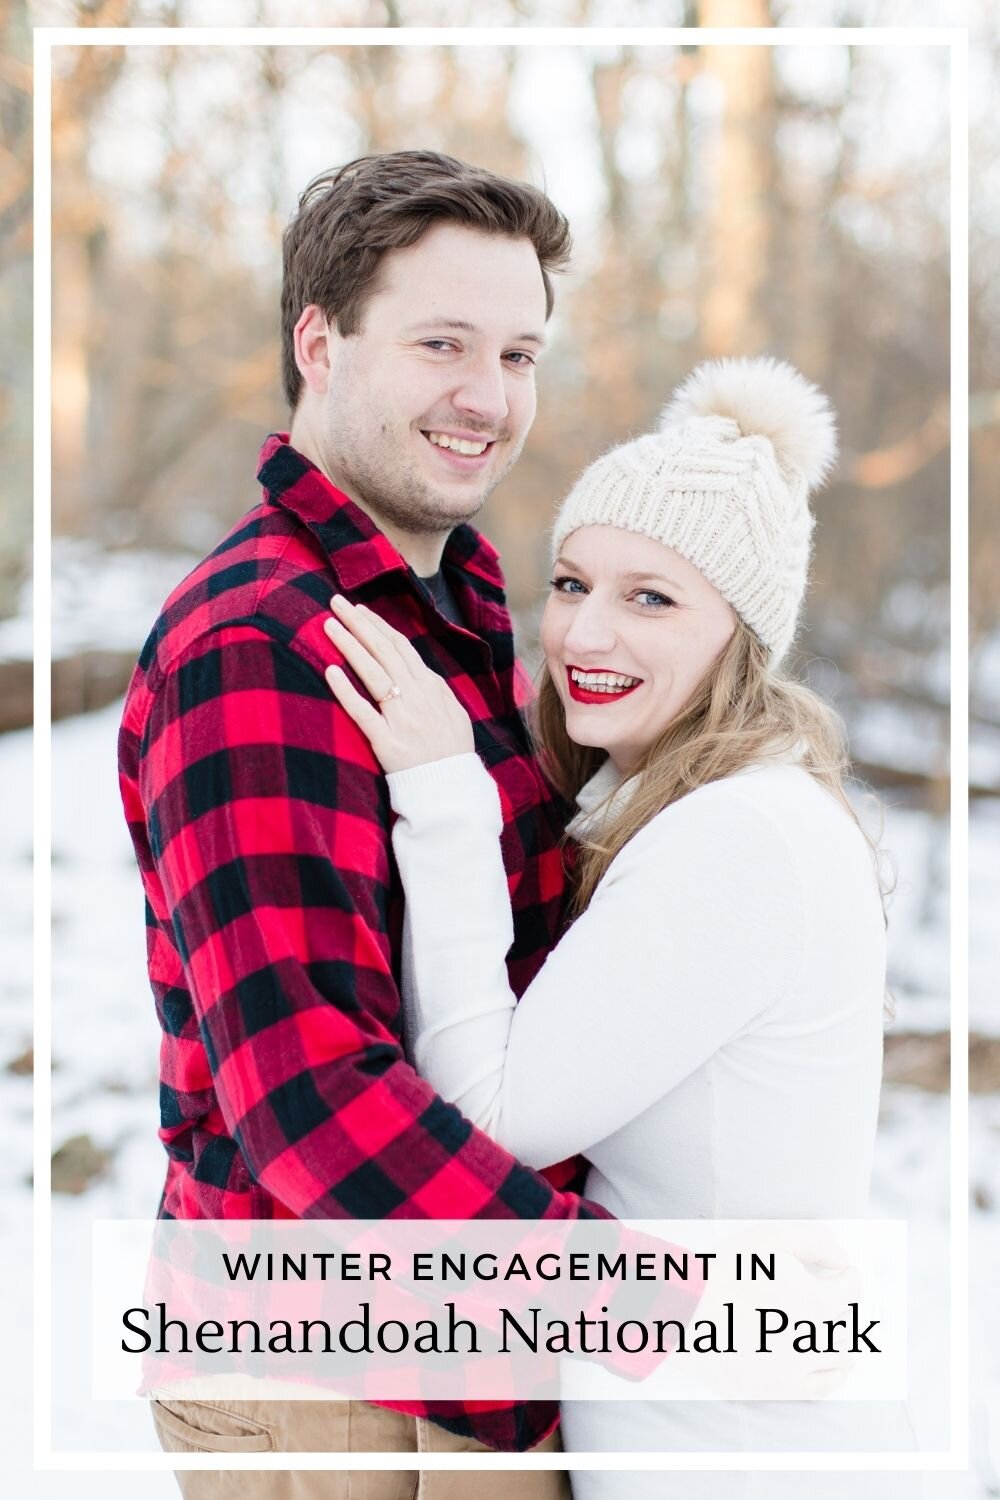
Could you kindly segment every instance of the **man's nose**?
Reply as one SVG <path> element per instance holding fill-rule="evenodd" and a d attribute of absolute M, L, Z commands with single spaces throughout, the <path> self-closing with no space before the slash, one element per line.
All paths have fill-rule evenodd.
<path fill-rule="evenodd" d="M 503 368 L 494 357 L 481 357 L 464 364 L 460 380 L 452 397 L 456 409 L 474 416 L 497 427 L 506 419 L 509 410 Z"/>

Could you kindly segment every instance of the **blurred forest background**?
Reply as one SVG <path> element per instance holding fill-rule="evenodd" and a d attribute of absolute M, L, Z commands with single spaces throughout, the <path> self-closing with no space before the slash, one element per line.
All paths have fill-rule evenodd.
<path fill-rule="evenodd" d="M 60 47 L 53 56 L 53 346 L 54 708 L 57 724 L 55 1187 L 70 1195 L 107 1191 L 110 1213 L 147 1212 L 158 1167 L 149 1101 L 155 1069 L 155 1028 L 144 985 L 139 887 L 114 801 L 113 738 L 118 705 L 143 637 L 167 591 L 257 497 L 253 470 L 263 435 L 288 426 L 279 384 L 278 307 L 281 231 L 315 173 L 370 150 L 431 146 L 544 185 L 575 227 L 575 267 L 558 285 L 553 344 L 540 371 L 539 416 L 521 461 L 480 518 L 503 554 L 523 651 L 530 660 L 546 571 L 548 518 L 573 476 L 606 446 L 647 428 L 679 379 L 702 357 L 767 352 L 792 360 L 829 393 L 841 419 L 842 464 L 819 500 L 813 582 L 797 668 L 832 698 L 846 721 L 860 777 L 882 795 L 902 882 L 890 919 L 891 979 L 901 1014 L 887 1047 L 881 1209 L 944 1215 L 948 1046 L 949 172 L 948 52 L 930 47 L 721 48 L 692 39 L 684 47 Z M 1000 20 L 993 0 L 686 0 L 34 0 L 0 0 L 0 408 L 6 494 L 0 538 L 0 756 L 19 766 L 30 709 L 30 568 L 31 26 L 378 25 L 972 26 L 971 156 L 973 876 L 973 1069 L 983 1166 L 974 1143 L 974 1206 L 994 1233 L 1000 1205 L 1000 1019 L 996 1005 L 995 900 L 1000 897 L 1000 522 L 995 477 L 1000 461 L 1000 119 Z M 0 1066 L 29 1079 L 32 1059 L 23 1026 L 7 1025 Z M 16 1006 L 31 980 L 26 953 L 9 967 L 7 989 Z M 0 862 L 0 898 L 24 872 L 24 850 Z M 4 1117 L 16 1137 L 19 1104 Z"/>
<path fill-rule="evenodd" d="M 68 721 L 118 702 L 157 606 L 175 582 L 256 498 L 255 459 L 263 434 L 288 425 L 278 381 L 279 240 L 300 192 L 315 173 L 365 152 L 423 144 L 544 184 L 574 225 L 575 266 L 559 285 L 553 343 L 540 372 L 540 415 L 520 463 L 483 511 L 482 524 L 503 552 L 522 650 L 530 662 L 547 565 L 546 529 L 554 506 L 576 473 L 607 445 L 647 428 L 677 382 L 702 357 L 770 352 L 794 362 L 829 393 L 841 419 L 842 461 L 819 499 L 813 582 L 797 668 L 834 699 L 847 724 L 859 779 L 928 819 L 916 923 L 946 902 L 949 598 L 949 78 L 947 50 L 928 46 L 718 47 L 692 39 L 684 46 L 464 47 L 58 47 L 52 57 L 54 717 Z M 995 607 L 1000 531 L 989 478 L 1000 459 L 1000 345 L 995 268 L 999 129 L 994 110 L 1000 40 L 988 3 L 929 17 L 912 4 L 797 4 L 792 0 L 631 1 L 609 13 L 600 0 L 516 0 L 323 4 L 308 0 L 39 0 L 27 9 L 6 2 L 2 69 L 3 185 L 0 197 L 5 473 L 13 497 L 27 489 L 31 408 L 23 358 L 30 322 L 30 24 L 120 25 L 509 23 L 737 25 L 979 23 L 972 58 L 973 370 L 973 799 L 989 820 L 1000 806 L 1000 634 Z M 15 501 L 0 532 L 0 732 L 28 724 L 31 706 L 27 507 Z M 913 953 L 893 977 L 903 992 L 936 993 Z M 991 1044 L 976 1062 L 988 1087 L 1000 1087 L 1000 1058 Z M 928 1063 L 904 1064 L 945 1081 L 946 1040 Z"/>
<path fill-rule="evenodd" d="M 544 184 L 575 227 L 575 267 L 559 286 L 553 343 L 540 372 L 540 414 L 523 457 L 481 518 L 504 556 L 522 649 L 530 661 L 547 562 L 546 529 L 554 506 L 576 473 L 607 445 L 648 427 L 675 385 L 701 357 L 769 352 L 791 360 L 828 391 L 841 418 L 842 463 L 819 500 L 815 564 L 798 669 L 829 694 L 845 718 L 860 779 L 927 820 L 914 922 L 927 928 L 946 901 L 949 596 L 949 54 L 931 46 L 715 47 L 694 37 L 685 46 L 483 47 L 58 47 L 52 57 L 54 717 L 69 722 L 118 702 L 160 599 L 256 498 L 255 458 L 264 433 L 288 425 L 278 381 L 279 240 L 300 192 L 315 173 L 366 151 L 430 145 Z M 1000 34 L 987 0 L 929 17 L 913 4 L 797 3 L 793 0 L 626 1 L 611 14 L 601 0 L 426 3 L 422 0 L 245 0 L 40 0 L 28 7 L 1 0 L 0 346 L 6 513 L 0 532 L 0 734 L 30 722 L 29 436 L 31 24 L 119 25 L 504 23 L 861 25 L 969 20 L 976 26 L 972 63 L 973 693 L 972 792 L 987 826 L 1000 807 L 1000 527 L 991 478 L 1000 460 L 1000 346 L 996 260 L 1000 128 L 995 113 Z M 940 995 L 916 944 L 893 975 L 901 993 Z M 945 1083 L 946 1039 L 926 1063 L 927 1042 L 900 1067 Z M 999 1050 L 984 1041 L 976 1077 L 1000 1088 Z"/>
<path fill-rule="evenodd" d="M 278 384 L 277 317 L 281 230 L 313 173 L 363 152 L 421 143 L 545 184 L 576 228 L 576 268 L 559 289 L 556 342 L 542 370 L 540 416 L 522 462 L 483 514 L 483 527 L 500 546 L 527 644 L 545 567 L 545 525 L 572 476 L 606 445 L 647 427 L 679 378 L 702 356 L 769 351 L 792 360 L 829 392 L 840 415 L 844 454 L 835 482 L 820 498 L 814 583 L 803 648 L 855 727 L 855 750 L 872 780 L 940 779 L 945 769 L 948 530 L 948 54 L 930 48 L 723 48 L 692 45 L 679 48 L 527 49 L 295 48 L 62 48 L 55 53 L 53 91 L 53 494 L 58 563 L 124 578 L 128 552 L 200 553 L 254 500 L 253 464 L 262 433 L 287 425 Z M 8 61 L 4 284 L 11 328 L 9 359 L 29 320 L 27 189 L 14 167 L 28 106 L 21 46 Z M 57 630 L 56 714 L 93 706 L 120 689 L 133 643 L 83 661 L 79 600 Z M 97 0 L 86 6 L 36 4 L 35 20 L 114 24 L 206 24 L 213 6 Z M 767 23 L 794 8 L 760 0 L 701 0 L 657 21 Z M 977 341 L 977 464 L 996 459 L 996 350 Z M 0 536 L 0 616 L 17 614 L 26 536 L 23 516 Z M 991 634 L 988 599 L 1000 562 L 995 527 L 984 527 L 975 547 L 977 645 Z M 17 480 L 26 479 L 28 400 L 24 386 L 6 405 Z M 974 778 L 983 791 L 1000 782 L 1000 703 L 976 705 L 996 753 Z M 311 19 L 309 6 L 242 6 L 245 21 Z M 908 732 L 884 746 L 885 703 L 907 707 Z M 995 310 L 986 278 L 974 289 L 973 322 L 985 328 Z M 403 2 L 350 18 L 407 24 Z M 493 3 L 488 20 L 518 23 L 530 6 Z M 566 22 L 600 21 L 599 5 L 564 6 Z M 831 21 L 853 20 L 863 8 L 843 6 Z M 19 714 L 12 683 L 6 714 Z"/>
<path fill-rule="evenodd" d="M 430 145 L 545 184 L 575 225 L 575 269 L 559 288 L 555 344 L 542 369 L 540 415 L 522 462 L 483 514 L 483 527 L 501 547 L 527 653 L 545 567 L 545 525 L 572 476 L 606 445 L 647 427 L 679 379 L 703 356 L 768 351 L 792 360 L 830 393 L 841 418 L 844 460 L 822 497 L 805 648 L 811 676 L 839 699 L 865 776 L 944 796 L 948 597 L 948 53 L 930 48 L 723 48 L 692 45 L 678 48 L 61 48 L 53 58 L 53 482 L 57 580 L 112 578 L 120 611 L 137 554 L 198 555 L 254 500 L 253 466 L 261 435 L 288 422 L 278 386 L 279 236 L 312 174 L 368 150 Z M 76 6 L 38 1 L 34 21 L 111 25 L 333 21 L 399 24 L 470 19 L 468 5 L 218 5 L 106 0 Z M 4 121 L 7 131 L 2 278 L 11 361 L 29 321 L 26 16 L 9 11 Z M 56 625 L 56 716 L 96 706 L 122 688 L 134 642 L 97 641 L 78 597 Z M 984 475 L 997 452 L 995 285 L 984 275 L 974 286 L 976 460 Z M 700 4 L 617 7 L 615 22 L 795 24 L 795 6 L 767 0 L 701 0 Z M 1000 568 L 998 526 L 985 518 L 974 549 L 976 653 L 992 657 L 991 583 Z M 977 792 L 1000 786 L 1000 700 L 985 684 L 977 702 Z M 0 618 L 19 613 L 27 522 L 22 510 L 0 534 Z M 22 381 L 4 409 L 15 494 L 27 478 L 29 395 Z M 545 19 L 593 25 L 607 19 L 599 3 L 544 7 Z M 537 6 L 496 0 L 475 21 L 524 25 Z M 810 5 L 808 21 L 864 22 L 865 5 Z M 28 702 L 11 667 L 0 726 L 24 720 Z"/>

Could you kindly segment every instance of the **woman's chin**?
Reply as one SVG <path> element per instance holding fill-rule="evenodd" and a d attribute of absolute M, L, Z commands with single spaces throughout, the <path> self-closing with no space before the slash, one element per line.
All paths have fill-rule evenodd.
<path fill-rule="evenodd" d="M 574 715 L 566 714 L 566 731 L 569 739 L 578 747 L 598 750 L 607 754 L 618 769 L 625 775 L 640 760 L 643 750 L 631 744 L 613 738 L 610 742 L 605 734 L 601 734 L 599 726 L 584 722 L 574 721 Z"/>
<path fill-rule="evenodd" d="M 585 717 L 568 712 L 566 716 L 566 731 L 569 738 L 576 745 L 583 748 L 591 748 L 606 751 L 610 748 L 606 742 L 606 736 L 601 734 L 599 726 L 587 721 Z"/>

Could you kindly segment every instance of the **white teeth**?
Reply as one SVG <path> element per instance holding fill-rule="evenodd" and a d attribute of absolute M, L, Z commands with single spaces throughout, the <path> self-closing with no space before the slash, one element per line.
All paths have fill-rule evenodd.
<path fill-rule="evenodd" d="M 572 680 L 588 690 L 610 692 L 618 692 L 637 685 L 641 680 L 619 674 L 607 673 L 587 673 L 575 668 L 571 670 Z"/>
<path fill-rule="evenodd" d="M 438 433 L 431 432 L 426 435 L 430 442 L 443 448 L 468 456 L 478 456 L 486 450 L 488 442 L 476 442 Z"/>

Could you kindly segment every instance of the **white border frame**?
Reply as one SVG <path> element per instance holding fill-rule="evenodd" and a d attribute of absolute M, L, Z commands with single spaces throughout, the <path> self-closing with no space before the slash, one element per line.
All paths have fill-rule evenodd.
<path fill-rule="evenodd" d="M 968 1469 L 969 1246 L 968 1173 L 968 657 L 968 28 L 243 28 L 99 28 L 39 27 L 34 29 L 34 340 L 34 851 L 34 1195 L 33 1444 L 36 1471 L 321 1470 L 533 1471 L 537 1470 L 798 1472 L 961 1471 Z M 949 1450 L 921 1453 L 581 1453 L 545 1455 L 451 1454 L 350 1453 L 190 1454 L 52 1451 L 51 966 L 51 53 L 54 46 L 523 46 L 680 45 L 697 41 L 701 45 L 815 46 L 820 45 L 945 47 L 950 54 L 951 195 L 950 271 L 951 275 L 951 719 L 951 944 L 952 986 L 950 1132 L 951 1344 Z"/>

